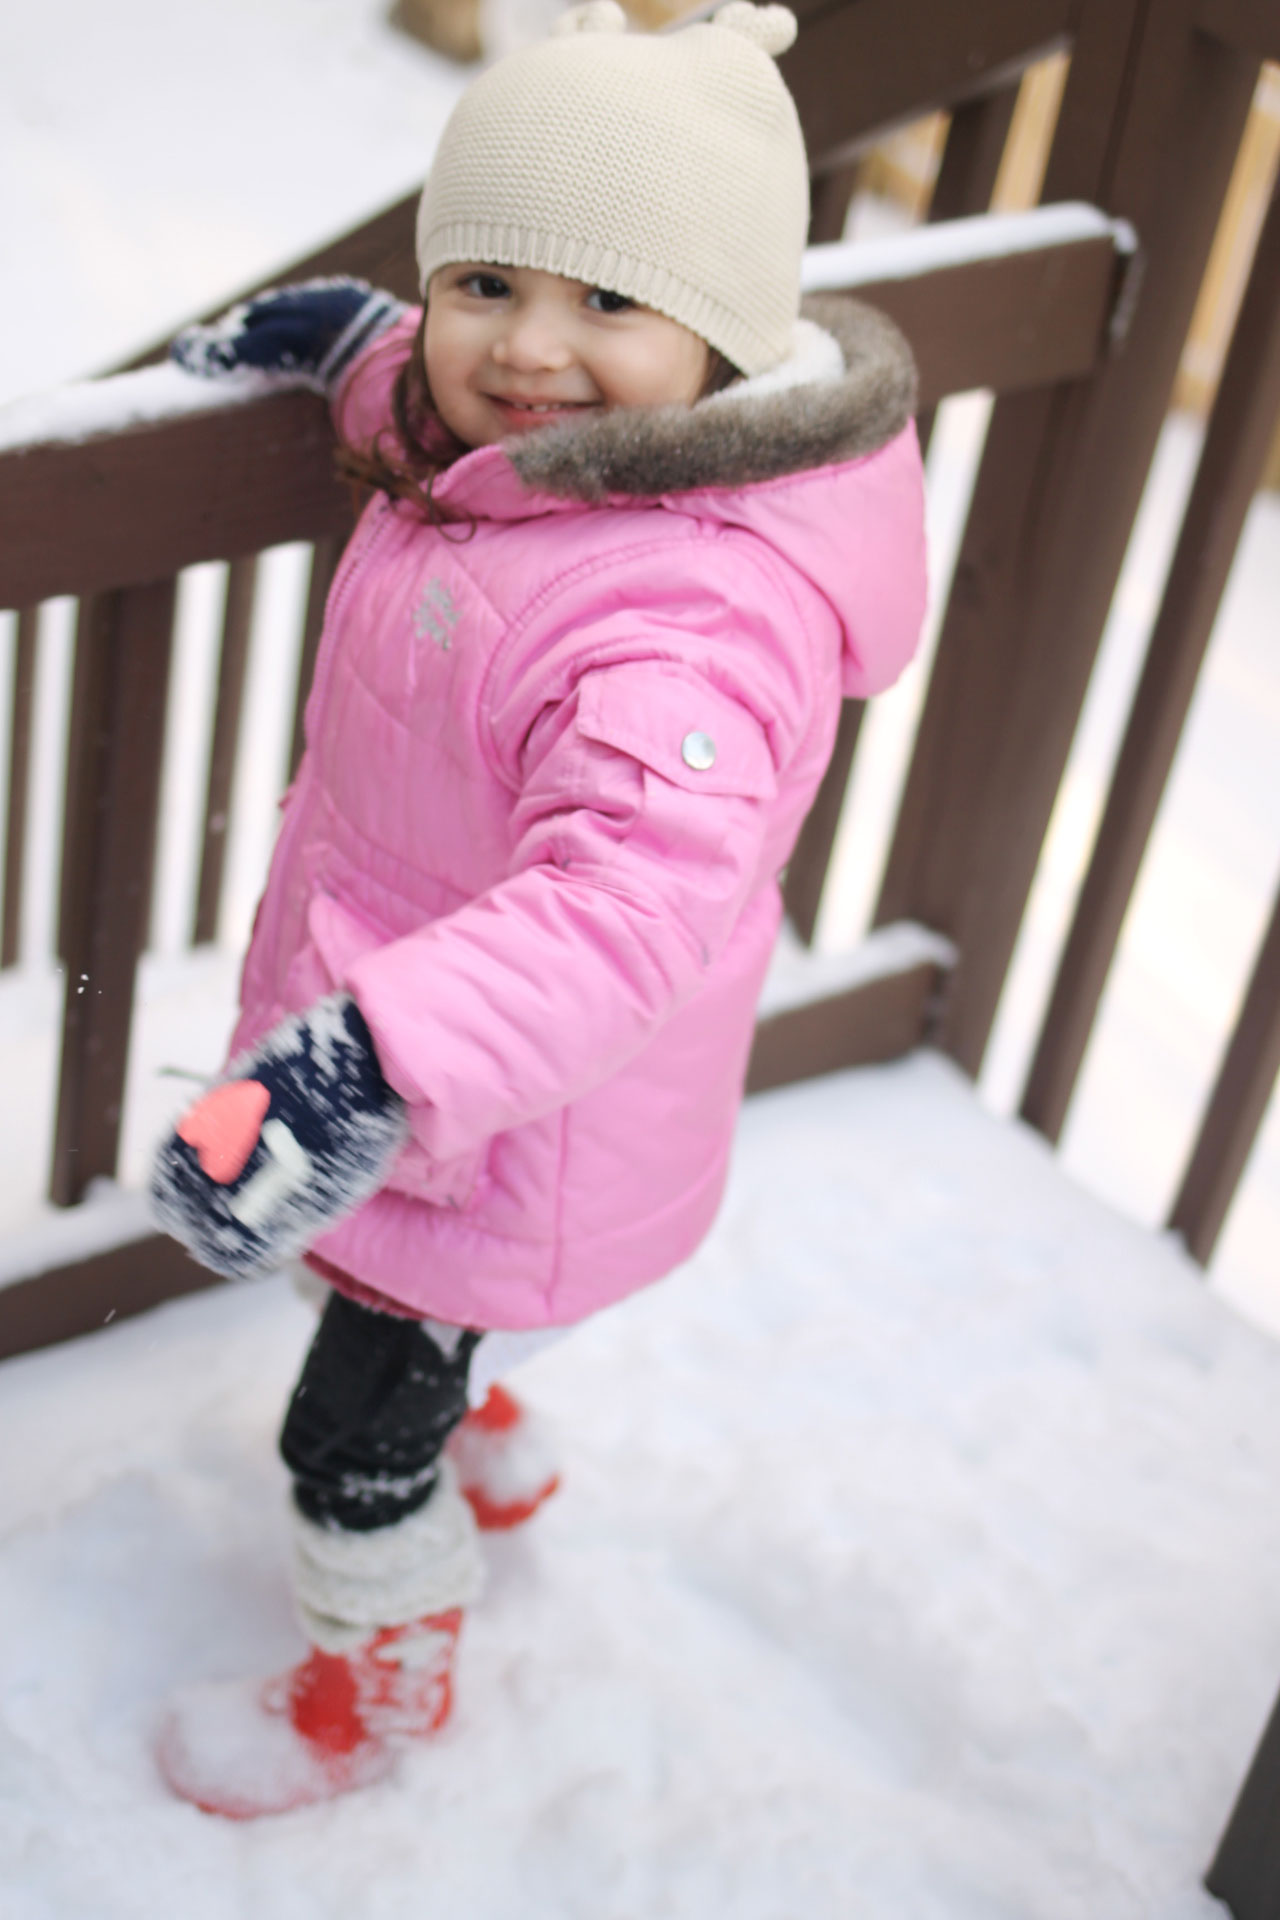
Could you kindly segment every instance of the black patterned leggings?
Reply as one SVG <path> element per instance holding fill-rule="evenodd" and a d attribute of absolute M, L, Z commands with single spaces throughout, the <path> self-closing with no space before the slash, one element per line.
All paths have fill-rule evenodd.
<path fill-rule="evenodd" d="M 448 1355 L 418 1321 L 380 1312 L 334 1292 L 328 1300 L 289 1406 L 280 1439 L 280 1451 L 293 1477 L 295 1502 L 304 1516 L 320 1524 L 364 1532 L 393 1524 L 426 1504 L 435 1486 L 441 1452 L 467 1409 L 467 1377 L 480 1333 L 461 1331 L 453 1352 Z"/>

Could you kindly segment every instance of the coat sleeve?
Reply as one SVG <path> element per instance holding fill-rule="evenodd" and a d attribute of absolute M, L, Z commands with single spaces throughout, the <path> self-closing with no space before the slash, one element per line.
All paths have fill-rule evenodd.
<path fill-rule="evenodd" d="M 331 399 L 331 414 L 338 437 L 349 447 L 367 452 L 381 433 L 392 426 L 391 397 L 395 381 L 411 350 L 421 316 L 421 308 L 409 309 L 351 362 L 341 377 Z"/>
<path fill-rule="evenodd" d="M 357 960 L 345 981 L 371 1028 L 386 1077 L 410 1105 L 414 1135 L 432 1158 L 446 1160 L 578 1097 L 607 1079 L 693 994 L 724 947 L 761 876 L 761 860 L 777 778 L 766 731 L 744 705 L 699 673 L 667 660 L 632 660 L 583 674 L 567 697 L 542 711 L 527 737 L 515 823 L 517 838 L 510 876 L 461 910 Z"/>

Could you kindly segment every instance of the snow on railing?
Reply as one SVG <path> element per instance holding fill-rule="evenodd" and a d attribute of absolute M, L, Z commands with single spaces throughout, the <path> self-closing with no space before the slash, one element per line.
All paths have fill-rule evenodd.
<path fill-rule="evenodd" d="M 804 947 L 788 923 L 783 924 L 758 1006 L 758 1017 L 763 1020 L 806 1005 L 852 991 L 877 980 L 927 966 L 950 970 L 958 960 L 958 950 L 950 940 L 916 923 L 904 921 L 873 929 L 852 950 L 824 954 Z"/>
<path fill-rule="evenodd" d="M 0 1248 L 0 1289 L 151 1237 L 155 1230 L 146 1193 L 124 1190 L 110 1179 L 95 1179 L 81 1204 L 68 1209 L 45 1208 L 31 1225 L 6 1235 Z"/>
<path fill-rule="evenodd" d="M 288 385 L 300 384 L 249 372 L 226 375 L 215 381 L 191 375 L 176 365 L 167 363 L 97 380 L 82 381 L 20 399 L 0 409 L 0 453 L 51 443 L 73 444 L 195 414 L 252 403 Z"/>
<path fill-rule="evenodd" d="M 808 293 L 919 277 L 942 269 L 1102 239 L 1109 239 L 1117 252 L 1127 256 L 1137 251 L 1137 236 L 1130 222 L 1110 217 L 1087 203 L 1066 202 L 1012 214 L 987 214 L 918 227 L 904 233 L 866 241 L 843 241 L 807 248 L 802 265 L 802 286 Z"/>
<path fill-rule="evenodd" d="M 1016 214 L 982 216 L 939 223 L 871 241 L 844 242 L 807 248 L 802 265 L 802 286 L 810 292 L 912 279 L 941 270 L 1107 238 L 1122 255 L 1134 252 L 1137 243 L 1132 226 L 1083 203 L 1065 203 Z M 168 363 L 107 378 L 73 383 L 52 391 L 27 397 L 0 410 L 0 453 L 49 443 L 74 444 L 189 415 L 250 403 L 301 382 L 247 372 L 208 382 Z"/>

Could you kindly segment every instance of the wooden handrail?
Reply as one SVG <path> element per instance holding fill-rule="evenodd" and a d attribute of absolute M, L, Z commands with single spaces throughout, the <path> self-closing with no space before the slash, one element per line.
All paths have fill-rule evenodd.
<path fill-rule="evenodd" d="M 0 520 L 10 535 L 0 559 L 0 606 L 20 607 L 60 594 L 98 592 L 168 575 L 197 562 L 253 552 L 290 540 L 315 540 L 347 530 L 350 494 L 333 475 L 328 413 L 318 396 L 276 391 L 76 440 L 49 440 L 0 453 Z M 1104 350 L 1117 276 L 1116 238 L 1104 229 L 1080 237 L 855 284 L 858 292 L 901 324 L 920 361 L 922 405 L 980 385 L 1005 393 L 1079 377 L 1095 367 Z M 122 410 L 139 383 L 173 378 L 168 369 L 119 376 Z M 101 411 L 108 406 L 112 382 L 94 383 Z"/>
<path fill-rule="evenodd" d="M 828 0 L 798 0 L 799 37 L 779 64 L 797 103 L 812 165 L 819 169 L 838 163 L 886 129 L 942 106 L 950 107 L 1003 89 L 1031 64 L 1068 43 L 1081 9 L 1071 0 L 989 0 L 980 8 L 938 5 L 935 0 L 861 0 L 858 5 L 831 6 Z"/>
<path fill-rule="evenodd" d="M 1251 974 L 1238 1020 L 1225 1052 L 1192 1153 L 1170 1213 L 1168 1226 L 1183 1237 L 1192 1256 L 1203 1264 L 1208 1262 L 1264 1116 L 1280 1069 L 1280 896 L 1279 892 Z"/>
<path fill-rule="evenodd" d="M 17 625 L 11 683 L 10 741 L 5 832 L 2 931 L 0 935 L 0 965 L 9 966 L 17 961 L 20 949 L 25 868 L 25 851 L 38 615 L 38 607 L 21 608 Z"/>
<path fill-rule="evenodd" d="M 176 584 L 171 578 L 112 592 L 83 602 L 77 639 L 71 722 L 70 771 L 64 858 L 64 1022 L 51 1186 L 54 1202 L 67 1206 L 78 1200 L 95 1177 L 115 1175 L 134 1000 L 135 974 L 148 923 Z"/>

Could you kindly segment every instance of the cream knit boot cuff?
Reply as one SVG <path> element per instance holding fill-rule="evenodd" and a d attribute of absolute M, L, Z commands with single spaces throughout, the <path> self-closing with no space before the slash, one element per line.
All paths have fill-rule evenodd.
<path fill-rule="evenodd" d="M 425 1506 L 392 1526 L 362 1532 L 322 1527 L 293 1509 L 293 1567 L 296 1605 L 304 1630 L 313 1644 L 330 1653 L 344 1652 L 366 1640 L 372 1632 L 472 1603 L 483 1585 L 483 1568 L 472 1510 L 459 1493 L 452 1464 L 442 1460 L 436 1488 Z"/>

